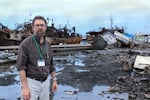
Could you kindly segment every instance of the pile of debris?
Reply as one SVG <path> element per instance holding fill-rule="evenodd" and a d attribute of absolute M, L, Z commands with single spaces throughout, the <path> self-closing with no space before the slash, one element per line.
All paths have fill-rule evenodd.
<path fill-rule="evenodd" d="M 148 35 L 141 35 L 140 37 L 136 37 L 132 34 L 125 33 L 124 30 L 125 29 L 117 29 L 119 28 L 113 29 L 109 29 L 101 28 L 103 29 L 97 32 L 95 31 L 91 31 L 86 33 L 87 35 L 87 40 L 90 41 L 91 45 L 92 44 L 93 49 L 97 50 L 101 50 L 107 48 L 112 48 L 117 47 L 122 48 L 126 47 L 129 48 L 136 47 L 145 46 L 143 45 L 147 46 L 149 45 L 145 45 L 149 42 L 149 38 Z M 138 38 L 143 40 L 141 41 L 142 40 L 137 40 L 139 39 Z"/>
<path fill-rule="evenodd" d="M 22 24 L 18 24 L 16 29 L 14 30 L 12 30 L 8 28 L 1 24 L 0 25 L 0 46 L 7 45 L 17 45 L 23 40 L 29 36 L 33 34 L 32 29 L 32 27 L 31 20 L 27 21 L 29 22 L 25 22 Z M 45 34 L 51 42 L 51 44 L 56 44 L 54 45 L 62 43 L 65 44 L 79 44 L 82 39 L 82 36 L 78 33 L 76 32 L 76 28 L 74 27 L 71 28 L 73 29 L 69 29 L 66 24 L 65 26 L 61 28 L 57 28 L 53 25 L 55 24 L 53 22 L 50 27 L 49 25 Z"/>

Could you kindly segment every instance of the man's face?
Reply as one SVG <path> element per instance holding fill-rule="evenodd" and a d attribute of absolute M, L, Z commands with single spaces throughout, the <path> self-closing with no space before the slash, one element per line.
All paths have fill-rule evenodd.
<path fill-rule="evenodd" d="M 42 33 L 46 33 L 45 32 L 47 28 L 47 27 L 44 21 L 40 19 L 36 19 L 33 26 L 33 31 L 35 35 L 40 35 L 40 36 L 44 34 Z"/>

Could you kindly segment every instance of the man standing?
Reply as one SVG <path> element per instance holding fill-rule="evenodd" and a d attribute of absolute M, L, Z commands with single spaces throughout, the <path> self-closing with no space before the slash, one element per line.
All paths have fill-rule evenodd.
<path fill-rule="evenodd" d="M 30 36 L 23 41 L 22 42 L 19 47 L 18 57 L 17 64 L 17 68 L 19 72 L 21 83 L 22 99 L 25 100 L 49 100 L 49 92 L 50 83 L 50 78 L 51 76 L 53 81 L 52 84 L 52 90 L 55 91 L 56 91 L 58 87 L 57 83 L 57 79 L 55 73 L 55 69 L 53 65 L 53 57 L 52 50 L 50 44 L 46 41 L 45 37 L 45 33 L 47 28 L 47 23 L 44 17 L 40 16 L 35 16 L 32 22 L 33 35 L 31 36 Z"/>

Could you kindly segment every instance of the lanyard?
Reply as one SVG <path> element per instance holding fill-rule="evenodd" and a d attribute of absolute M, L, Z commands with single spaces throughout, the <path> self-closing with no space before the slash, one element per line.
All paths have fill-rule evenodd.
<path fill-rule="evenodd" d="M 45 46 L 43 52 L 41 51 L 39 46 L 36 40 L 34 35 L 33 34 L 32 38 L 35 44 L 38 51 L 38 53 L 41 59 L 43 59 L 43 56 L 46 50 Z"/>

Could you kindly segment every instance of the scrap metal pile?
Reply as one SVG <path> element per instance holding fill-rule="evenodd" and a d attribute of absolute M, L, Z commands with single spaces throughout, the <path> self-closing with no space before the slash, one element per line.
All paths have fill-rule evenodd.
<path fill-rule="evenodd" d="M 145 45 L 150 42 L 149 37 L 149 35 L 140 35 L 136 37 L 135 35 L 131 34 L 125 33 L 123 28 L 121 29 L 117 28 L 111 29 L 107 29 L 103 28 L 99 31 L 90 31 L 86 33 L 87 35 L 87 40 L 90 41 L 91 45 L 92 43 L 92 48 L 95 49 L 100 50 L 104 49 L 108 47 L 108 48 L 117 47 L 122 48 L 126 47 L 128 48 L 144 46 L 148 46 L 149 45 Z"/>
<path fill-rule="evenodd" d="M 0 44 L 1 46 L 6 45 L 17 45 L 23 40 L 34 33 L 32 33 L 32 28 L 31 21 L 27 21 L 29 22 L 25 22 L 22 24 L 18 24 L 16 29 L 14 30 L 12 30 L 1 24 L 0 25 Z M 49 25 L 45 34 L 48 39 L 50 38 L 51 44 L 56 44 L 56 45 L 61 43 L 66 44 L 79 44 L 82 39 L 82 36 L 80 34 L 76 33 L 76 31 L 75 27 L 72 27 L 72 29 L 69 29 L 66 24 L 65 26 L 61 28 L 57 28 L 53 25 L 55 24 L 53 22 L 50 27 Z"/>

